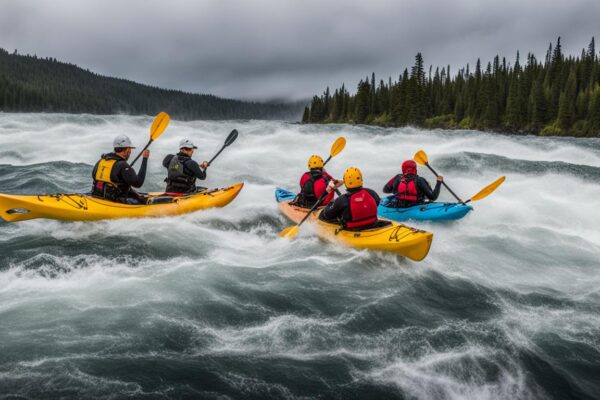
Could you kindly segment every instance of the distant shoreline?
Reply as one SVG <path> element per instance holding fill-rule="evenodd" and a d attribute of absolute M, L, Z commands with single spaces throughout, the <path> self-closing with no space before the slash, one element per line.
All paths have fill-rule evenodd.
<path fill-rule="evenodd" d="M 0 48 L 0 111 L 11 112 L 85 113 L 102 115 L 113 114 L 140 115 L 155 115 L 161 111 L 166 111 L 174 118 L 185 120 L 204 119 L 208 120 L 247 119 L 266 119 L 299 120 L 307 101 L 285 102 L 260 102 L 221 98 L 210 94 L 198 94 L 149 86 L 124 79 L 104 76 L 81 68 L 75 65 L 58 61 L 54 58 L 41 58 L 34 55 L 9 54 L 6 50 Z"/>
<path fill-rule="evenodd" d="M 484 67 L 478 58 L 474 71 L 467 65 L 452 76 L 450 66 L 434 69 L 431 65 L 427 74 L 422 54 L 418 52 L 411 70 L 405 69 L 397 80 L 377 81 L 374 73 L 358 83 L 356 94 L 351 95 L 344 85 L 331 93 L 328 87 L 321 96 L 314 96 L 309 107 L 305 107 L 302 121 L 313 123 L 337 122 L 396 127 L 412 125 L 430 129 L 436 128 L 453 129 L 475 129 L 483 131 L 501 131 L 511 134 L 529 134 L 542 136 L 600 137 L 600 58 L 596 52 L 594 37 L 578 57 L 563 55 L 559 37 L 555 45 L 550 44 L 544 61 L 539 61 L 529 52 L 525 64 L 521 67 L 519 51 L 513 65 L 497 56 Z"/>

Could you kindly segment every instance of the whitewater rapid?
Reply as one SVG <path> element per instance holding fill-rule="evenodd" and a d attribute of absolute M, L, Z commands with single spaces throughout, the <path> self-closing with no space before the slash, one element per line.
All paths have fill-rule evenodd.
<path fill-rule="evenodd" d="M 232 129 L 238 129 L 240 138 L 211 165 L 204 186 L 221 187 L 240 181 L 246 184 L 239 197 L 226 208 L 171 218 L 68 223 L 40 220 L 11 224 L 0 222 L 0 398 L 123 397 L 146 398 L 184 397 L 227 398 L 378 398 L 463 399 L 596 398 L 600 390 L 600 140 L 499 135 L 474 131 L 435 131 L 332 125 L 318 126 L 266 121 L 174 121 L 152 146 L 145 191 L 164 190 L 162 159 L 185 136 L 200 146 L 194 157 L 200 161 L 212 157 Z M 278 232 L 290 223 L 279 213 L 273 195 L 276 186 L 295 190 L 310 154 L 326 155 L 337 136 L 346 136 L 347 146 L 326 168 L 336 178 L 349 166 L 361 167 L 366 185 L 378 191 L 399 169 L 400 163 L 422 148 L 453 190 L 466 199 L 503 174 L 508 179 L 493 195 L 477 203 L 465 219 L 451 223 L 408 223 L 435 233 L 430 255 L 419 264 L 388 254 L 343 248 L 321 241 L 308 226 L 294 241 L 278 239 Z M 109 152 L 114 135 L 126 133 L 140 149 L 147 142 L 151 117 L 0 113 L 0 193 L 89 192 L 92 166 L 103 152 Z M 434 177 L 422 167 L 420 173 L 433 183 Z M 440 200 L 453 200 L 443 189 Z"/>

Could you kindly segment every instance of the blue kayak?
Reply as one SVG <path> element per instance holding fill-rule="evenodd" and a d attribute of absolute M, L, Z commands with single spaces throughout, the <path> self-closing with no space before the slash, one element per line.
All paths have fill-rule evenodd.
<path fill-rule="evenodd" d="M 417 220 L 422 221 L 443 221 L 456 220 L 462 218 L 473 209 L 471 206 L 458 203 L 427 203 L 405 208 L 388 207 L 391 196 L 383 198 L 378 208 L 378 214 L 380 217 L 395 221 Z"/>
<path fill-rule="evenodd" d="M 280 188 L 276 188 L 275 193 L 276 200 L 277 202 L 281 202 L 285 201 L 292 200 L 296 197 L 296 194 L 287 190 Z"/>

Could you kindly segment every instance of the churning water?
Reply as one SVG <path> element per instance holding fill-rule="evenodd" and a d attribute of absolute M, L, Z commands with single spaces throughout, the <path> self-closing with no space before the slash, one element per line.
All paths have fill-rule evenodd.
<path fill-rule="evenodd" d="M 224 186 L 241 180 L 247 183 L 239 197 L 226 208 L 171 218 L 74 223 L 40 220 L 11 224 L 0 222 L 0 398 L 257 398 L 557 399 L 600 398 L 600 140 L 504 136 L 472 131 L 428 131 L 344 126 L 309 126 L 265 121 L 173 122 L 153 147 L 144 191 L 163 190 L 162 158 L 185 136 L 200 144 L 196 159 L 210 159 L 233 127 L 240 131 L 239 139 L 212 164 L 206 186 Z M 463 220 L 447 224 L 411 223 L 435 234 L 430 255 L 419 264 L 388 254 L 343 248 L 317 239 L 309 226 L 293 241 L 280 240 L 277 233 L 289 223 L 279 213 L 272 194 L 276 185 L 295 189 L 309 154 L 327 155 L 332 141 L 342 134 L 349 140 L 345 150 L 327 166 L 336 178 L 351 164 L 363 169 L 366 186 L 379 190 L 398 171 L 400 163 L 422 148 L 453 189 L 466 199 L 503 174 L 508 180 Z M 140 147 L 146 143 L 151 117 L 23 114 L 0 114 L 0 193 L 40 193 L 89 191 L 93 162 L 111 147 L 113 135 L 126 132 Z M 432 175 L 424 169 L 420 172 L 432 182 Z M 441 200 L 452 200 L 443 190 Z"/>

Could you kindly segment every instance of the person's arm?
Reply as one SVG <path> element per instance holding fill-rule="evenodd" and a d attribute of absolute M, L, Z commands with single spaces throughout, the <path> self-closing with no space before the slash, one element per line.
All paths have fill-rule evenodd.
<path fill-rule="evenodd" d="M 175 155 L 170 154 L 166 156 L 163 161 L 162 164 L 165 168 L 168 168 L 171 161 L 174 156 Z"/>
<path fill-rule="evenodd" d="M 394 185 L 396 178 L 396 176 L 395 176 L 389 180 L 387 184 L 383 187 L 383 192 L 386 193 L 393 193 Z"/>
<path fill-rule="evenodd" d="M 143 158 L 141 166 L 139 171 L 137 174 L 130 165 L 125 162 L 120 172 L 123 181 L 127 184 L 131 186 L 136 188 L 140 188 L 143 184 L 145 180 L 146 171 L 147 167 L 147 158 Z"/>
<path fill-rule="evenodd" d="M 440 191 L 441 185 L 441 181 L 437 181 L 436 184 L 435 188 L 432 190 L 429 184 L 424 178 L 420 177 L 419 177 L 417 181 L 418 188 L 429 200 L 434 201 L 438 198 Z"/>
<path fill-rule="evenodd" d="M 205 180 L 207 176 L 206 171 L 201 169 L 199 165 L 196 161 L 190 159 L 185 162 L 185 167 L 189 169 L 194 175 L 197 178 L 201 180 Z"/>
<path fill-rule="evenodd" d="M 334 201 L 325 207 L 321 213 L 319 217 L 322 220 L 329 222 L 334 222 L 341 218 L 345 209 L 348 207 L 347 198 L 346 196 L 340 196 Z"/>

